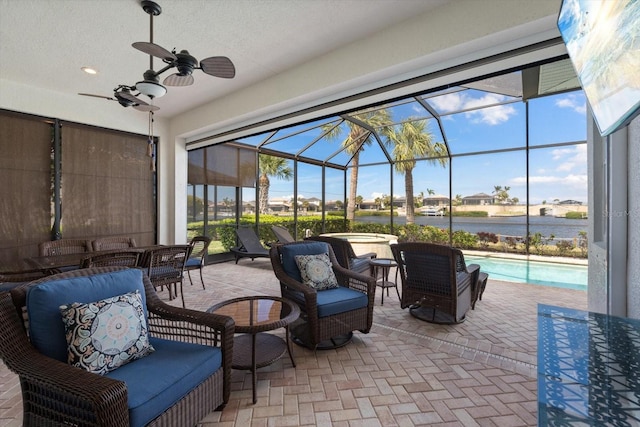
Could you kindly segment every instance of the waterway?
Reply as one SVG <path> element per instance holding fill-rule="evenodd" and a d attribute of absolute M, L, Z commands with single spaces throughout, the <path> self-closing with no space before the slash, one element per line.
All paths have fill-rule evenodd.
<path fill-rule="evenodd" d="M 474 234 L 480 232 L 489 232 L 505 236 L 526 236 L 526 216 L 516 217 L 453 217 L 453 230 L 463 230 Z M 585 219 L 575 219 L 559 218 L 551 216 L 530 216 L 530 233 L 540 232 L 545 238 L 552 235 L 556 238 L 577 238 L 582 231 L 587 232 L 589 222 Z M 429 225 L 445 229 L 449 228 L 449 218 L 438 216 L 415 216 L 415 223 L 421 225 Z M 368 217 L 364 216 L 356 218 L 358 222 L 389 223 L 389 217 L 372 216 Z M 394 217 L 394 225 L 404 225 L 406 220 L 404 216 Z"/>

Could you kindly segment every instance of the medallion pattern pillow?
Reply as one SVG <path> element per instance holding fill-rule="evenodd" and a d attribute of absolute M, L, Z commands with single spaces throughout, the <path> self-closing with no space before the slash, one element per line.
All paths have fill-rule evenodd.
<path fill-rule="evenodd" d="M 337 288 L 338 286 L 337 280 L 332 268 L 329 256 L 325 253 L 314 255 L 296 255 L 295 259 L 301 274 L 302 280 L 304 284 L 318 290 L 323 290 Z"/>
<path fill-rule="evenodd" d="M 125 364 L 149 354 L 155 350 L 148 340 L 148 332 L 141 295 L 137 291 L 91 303 L 77 303 L 59 306 L 65 327 L 68 350 L 68 363 L 94 373 L 103 375 Z"/>

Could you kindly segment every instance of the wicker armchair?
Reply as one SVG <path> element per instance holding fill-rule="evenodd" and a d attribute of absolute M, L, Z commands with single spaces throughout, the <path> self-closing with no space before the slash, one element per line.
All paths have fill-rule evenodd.
<path fill-rule="evenodd" d="M 104 267 L 77 270 L 48 277 L 0 294 L 0 356 L 9 369 L 19 375 L 23 402 L 23 426 L 60 426 L 64 425 L 122 427 L 130 425 L 128 405 L 128 389 L 125 382 L 87 371 L 46 356 L 38 351 L 30 342 L 25 330 L 21 313 L 25 305 L 28 288 L 44 281 L 72 278 L 122 270 L 122 267 Z M 169 306 L 160 300 L 148 278 L 143 275 L 149 335 L 156 338 L 220 347 L 222 351 L 222 367 L 201 384 L 190 391 L 147 425 L 154 426 L 194 425 L 213 410 L 222 408 L 229 400 L 234 328 L 234 321 L 229 317 Z"/>
<path fill-rule="evenodd" d="M 369 332 L 372 325 L 376 284 L 373 277 L 355 272 L 341 267 L 330 246 L 322 242 L 300 241 L 274 245 L 270 250 L 270 258 L 274 272 L 280 283 L 282 297 L 287 298 L 297 303 L 301 311 L 301 323 L 290 327 L 294 342 L 314 350 L 339 347 L 349 342 L 355 330 L 365 333 Z M 309 254 L 328 253 L 339 286 L 338 291 L 343 292 L 344 298 L 341 302 L 345 302 L 349 298 L 366 296 L 361 307 L 353 309 L 349 308 L 323 315 L 323 305 L 335 302 L 330 295 L 335 289 L 319 291 L 302 283 L 291 271 L 292 253 Z"/>
<path fill-rule="evenodd" d="M 401 308 L 409 308 L 412 315 L 423 320 L 435 323 L 449 324 L 462 322 L 471 306 L 473 289 L 478 280 L 480 268 L 477 264 L 465 265 L 463 253 L 459 250 L 448 246 L 421 242 L 407 242 L 390 245 L 399 270 L 402 284 Z"/>
<path fill-rule="evenodd" d="M 90 240 L 76 239 L 60 239 L 58 240 L 42 242 L 39 246 L 39 256 L 50 256 L 91 252 L 92 250 L 92 245 Z"/>
<path fill-rule="evenodd" d="M 361 255 L 356 255 L 351 244 L 348 240 L 336 237 L 324 236 L 312 236 L 305 239 L 306 240 L 321 241 L 330 244 L 340 265 L 348 269 L 361 273 L 372 274 L 369 260 L 377 257 L 377 254 L 373 252 L 366 253 Z"/>
<path fill-rule="evenodd" d="M 136 243 L 135 239 L 128 237 L 107 237 L 93 240 L 92 245 L 93 251 L 99 251 L 116 250 L 136 247 Z"/>

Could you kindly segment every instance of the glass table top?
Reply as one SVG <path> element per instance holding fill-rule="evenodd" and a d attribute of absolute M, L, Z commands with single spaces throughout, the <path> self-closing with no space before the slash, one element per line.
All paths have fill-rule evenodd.
<path fill-rule="evenodd" d="M 538 425 L 543 426 L 551 425 L 574 426 L 640 426 L 640 320 L 625 318 L 578 310 L 539 304 L 538 309 Z"/>

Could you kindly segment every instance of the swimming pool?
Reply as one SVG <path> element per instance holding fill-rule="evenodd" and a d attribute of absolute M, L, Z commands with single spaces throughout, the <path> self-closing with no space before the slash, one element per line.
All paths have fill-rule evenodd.
<path fill-rule="evenodd" d="M 465 262 L 468 264 L 477 264 L 481 266 L 481 271 L 488 273 L 490 279 L 558 287 L 581 290 L 587 290 L 587 266 L 579 265 L 544 262 L 465 255 Z"/>

